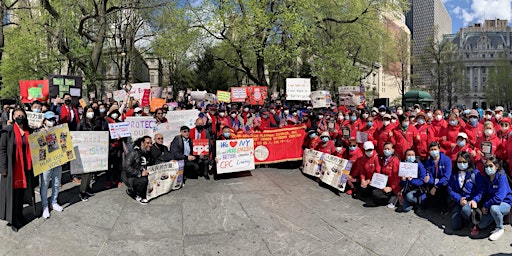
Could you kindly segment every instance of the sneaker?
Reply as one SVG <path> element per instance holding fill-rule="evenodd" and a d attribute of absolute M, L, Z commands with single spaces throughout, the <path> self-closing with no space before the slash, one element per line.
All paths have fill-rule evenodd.
<path fill-rule="evenodd" d="M 135 198 L 135 193 L 128 188 L 126 190 L 126 194 L 130 196 L 131 198 Z"/>
<path fill-rule="evenodd" d="M 49 208 L 47 206 L 45 209 L 44 207 L 43 213 L 42 215 L 44 219 L 48 219 L 50 216 Z"/>
<path fill-rule="evenodd" d="M 139 196 L 137 196 L 136 199 L 136 201 L 140 203 L 142 205 L 146 205 L 148 204 L 148 200 L 144 198 L 144 199 Z"/>
<path fill-rule="evenodd" d="M 387 206 L 388 209 L 394 209 L 395 207 L 396 206 L 392 203 L 389 203 Z"/>
<path fill-rule="evenodd" d="M 479 230 L 478 225 L 475 225 L 471 230 L 470 234 L 473 236 L 475 236 L 479 234 Z"/>
<path fill-rule="evenodd" d="M 85 201 L 84 202 L 88 201 L 88 197 L 85 193 L 81 193 L 79 194 L 81 201 Z"/>
<path fill-rule="evenodd" d="M 91 192 L 87 191 L 83 192 L 85 194 L 89 197 L 93 197 L 95 194 Z"/>
<path fill-rule="evenodd" d="M 56 203 L 54 204 L 52 204 L 52 209 L 58 212 L 62 212 L 63 211 L 63 207 L 60 205 Z"/>
<path fill-rule="evenodd" d="M 489 235 L 489 240 L 494 241 L 498 240 L 504 233 L 504 229 L 502 228 L 497 228 L 492 232 L 491 233 L 490 237 Z"/>

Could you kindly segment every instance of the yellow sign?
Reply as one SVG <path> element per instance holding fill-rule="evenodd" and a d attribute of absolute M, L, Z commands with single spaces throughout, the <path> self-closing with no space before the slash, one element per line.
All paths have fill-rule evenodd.
<path fill-rule="evenodd" d="M 55 167 L 60 166 L 72 160 L 76 159 L 70 134 L 67 124 L 56 126 L 49 129 L 42 129 L 34 134 L 29 135 L 29 141 L 31 153 L 34 176 L 36 176 Z"/>
<path fill-rule="evenodd" d="M 217 91 L 217 98 L 218 102 L 224 102 L 228 103 L 231 102 L 231 93 L 226 91 Z"/>

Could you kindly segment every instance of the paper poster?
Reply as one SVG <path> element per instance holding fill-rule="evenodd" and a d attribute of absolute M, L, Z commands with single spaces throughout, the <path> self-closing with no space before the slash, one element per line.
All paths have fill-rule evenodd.
<path fill-rule="evenodd" d="M 127 92 L 124 90 L 115 90 L 117 91 L 113 91 L 113 99 L 118 102 L 124 101 L 126 98 Z"/>
<path fill-rule="evenodd" d="M 370 185 L 371 186 L 376 188 L 381 189 L 385 188 L 387 184 L 388 176 L 383 174 L 378 173 L 374 173 L 371 180 Z"/>
<path fill-rule="evenodd" d="M 247 100 L 246 102 L 251 105 L 264 105 L 265 101 L 266 100 L 268 95 L 266 86 L 249 86 L 247 87 L 246 88 L 247 96 Z"/>
<path fill-rule="evenodd" d="M 168 123 L 174 127 L 179 131 L 180 126 L 189 126 L 187 127 L 192 128 L 195 126 L 195 122 L 198 117 L 200 111 L 196 109 L 192 109 L 190 110 L 168 111 L 166 117 L 168 121 Z"/>
<path fill-rule="evenodd" d="M 81 97 L 81 89 L 79 88 L 69 88 L 69 92 L 72 97 Z"/>
<path fill-rule="evenodd" d="M 492 155 L 492 149 L 493 147 L 492 142 L 486 141 L 485 141 L 481 143 L 481 150 L 484 155 L 485 158 L 487 159 L 491 157 Z"/>
<path fill-rule="evenodd" d="M 401 177 L 407 177 L 418 178 L 418 163 L 400 162 L 398 176 Z"/>
<path fill-rule="evenodd" d="M 363 105 L 365 105 L 365 91 L 363 86 L 341 86 L 343 87 L 338 87 L 339 97 L 339 103 L 340 105 L 357 107 Z"/>
<path fill-rule="evenodd" d="M 77 103 L 79 98 L 82 96 L 82 92 L 83 78 L 78 76 L 53 75 L 49 75 L 49 95 L 52 99 L 58 96 L 63 97 L 64 93 L 68 93 L 72 96 L 73 104 Z"/>
<path fill-rule="evenodd" d="M 141 137 L 146 136 L 152 136 L 153 134 L 153 129 L 156 127 L 157 123 L 156 119 L 150 116 L 146 116 L 144 117 L 127 117 L 125 121 L 125 122 L 129 123 L 129 127 L 132 139 L 135 140 Z"/>
<path fill-rule="evenodd" d="M 159 196 L 167 193 L 173 190 L 176 190 L 182 187 L 183 180 L 184 166 L 184 160 L 174 161 L 146 167 L 149 173 L 148 178 L 148 184 L 146 196 L 147 199 L 150 200 Z"/>
<path fill-rule="evenodd" d="M 322 169 L 322 162 L 324 155 L 322 152 L 310 149 L 305 149 L 303 155 L 303 173 L 309 175 L 316 177 L 320 177 Z"/>
<path fill-rule="evenodd" d="M 113 139 L 123 138 L 127 137 L 131 137 L 130 124 L 127 122 L 121 122 L 117 123 L 109 123 L 109 127 L 110 137 Z"/>
<path fill-rule="evenodd" d="M 151 87 L 151 98 L 161 98 L 162 96 L 163 91 L 163 87 Z"/>
<path fill-rule="evenodd" d="M 311 99 L 313 107 L 314 108 L 320 108 L 329 107 L 331 103 L 331 96 L 329 91 L 315 91 L 311 92 Z"/>
<path fill-rule="evenodd" d="M 348 140 L 350 138 L 351 134 L 350 127 L 346 126 L 342 126 L 344 127 L 341 127 L 342 135 L 343 139 Z"/>
<path fill-rule="evenodd" d="M 199 156 L 200 155 L 208 155 L 209 153 L 209 140 L 207 139 L 199 139 L 197 140 L 193 140 L 193 155 Z"/>
<path fill-rule="evenodd" d="M 351 171 L 345 169 L 349 161 L 329 154 L 325 154 L 322 160 L 320 180 L 324 183 L 339 190 L 344 188 L 348 178 L 347 174 Z"/>
<path fill-rule="evenodd" d="M 71 131 L 71 138 L 75 151 L 76 159 L 70 162 L 70 168 L 71 174 L 76 174 L 107 170 L 108 168 L 109 144 L 109 131 Z"/>
<path fill-rule="evenodd" d="M 49 84 L 48 80 L 19 80 L 20 90 L 20 95 L 22 103 L 31 103 L 34 101 L 47 102 L 49 95 Z"/>
<path fill-rule="evenodd" d="M 363 143 L 367 141 L 368 141 L 368 133 L 364 132 L 357 131 L 356 134 L 356 142 L 359 143 Z"/>
<path fill-rule="evenodd" d="M 311 79 L 307 78 L 287 78 L 286 81 L 286 100 L 310 101 L 311 87 Z"/>
<path fill-rule="evenodd" d="M 142 99 L 144 95 L 144 91 L 145 89 L 150 90 L 151 88 L 151 87 L 150 83 L 134 83 L 136 84 L 131 84 L 130 96 L 134 98 L 134 99 L 138 101 L 142 100 Z"/>
<path fill-rule="evenodd" d="M 150 89 L 144 89 L 143 96 L 140 102 L 140 104 L 142 107 L 149 106 L 150 104 Z"/>
<path fill-rule="evenodd" d="M 220 140 L 216 141 L 216 154 L 218 162 L 217 163 L 217 173 L 219 174 L 228 173 L 251 170 L 255 169 L 254 154 L 254 141 L 251 139 L 244 139 L 240 140 Z"/>
<path fill-rule="evenodd" d="M 157 98 L 152 98 L 151 100 L 150 107 L 150 111 L 155 113 L 158 108 L 162 108 L 165 104 L 166 106 L 166 101 L 165 99 Z"/>
<path fill-rule="evenodd" d="M 217 91 L 217 101 L 220 102 L 230 103 L 231 101 L 231 93 L 226 91 Z"/>
<path fill-rule="evenodd" d="M 231 102 L 245 102 L 247 98 L 247 92 L 245 87 L 231 87 Z"/>
<path fill-rule="evenodd" d="M 34 129 L 36 128 L 40 128 L 42 126 L 42 122 L 44 119 L 44 114 L 42 113 L 38 113 L 27 111 L 26 113 L 28 122 L 30 127 Z"/>
<path fill-rule="evenodd" d="M 29 141 L 31 153 L 34 176 L 36 176 L 55 167 L 62 165 L 72 160 L 76 159 L 74 152 L 70 134 L 67 124 L 64 124 L 53 127 L 48 130 L 44 129 L 29 135 Z"/>
<path fill-rule="evenodd" d="M 205 105 L 211 104 L 215 104 L 217 100 L 217 99 L 216 95 L 211 93 L 207 93 L 205 96 L 204 101 Z"/>
<path fill-rule="evenodd" d="M 204 100 L 206 95 L 207 91 L 191 91 L 190 94 L 192 100 L 196 100 L 199 101 Z"/>
<path fill-rule="evenodd" d="M 85 108 L 87 105 L 86 101 L 84 99 L 80 99 L 79 102 L 82 108 Z"/>

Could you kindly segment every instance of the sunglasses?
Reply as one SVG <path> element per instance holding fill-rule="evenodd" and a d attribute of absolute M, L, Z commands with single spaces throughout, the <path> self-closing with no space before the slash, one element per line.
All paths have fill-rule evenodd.
<path fill-rule="evenodd" d="M 500 126 L 505 127 L 509 126 L 509 124 L 507 123 L 501 123 Z"/>
<path fill-rule="evenodd" d="M 486 165 L 483 167 L 488 168 L 494 168 L 494 165 Z"/>
<path fill-rule="evenodd" d="M 155 138 L 155 140 L 163 140 L 163 138 Z"/>
<path fill-rule="evenodd" d="M 162 115 L 164 113 L 156 113 L 156 115 Z"/>
<path fill-rule="evenodd" d="M 457 161 L 457 163 L 468 163 L 465 161 Z"/>
<path fill-rule="evenodd" d="M 180 132 L 189 133 L 189 131 L 188 130 L 184 130 Z"/>

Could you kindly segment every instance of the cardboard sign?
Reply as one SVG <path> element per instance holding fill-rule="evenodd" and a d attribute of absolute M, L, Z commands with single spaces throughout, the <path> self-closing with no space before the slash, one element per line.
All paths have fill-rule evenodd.
<path fill-rule="evenodd" d="M 127 137 L 131 137 L 130 126 L 131 125 L 127 122 L 121 122 L 119 123 L 109 123 L 109 127 L 110 137 L 113 139 L 123 138 Z"/>
<path fill-rule="evenodd" d="M 200 139 L 198 140 L 193 140 L 193 155 L 199 156 L 200 155 L 208 155 L 209 153 L 209 140 L 205 139 Z"/>
<path fill-rule="evenodd" d="M 311 99 L 313 107 L 314 108 L 320 108 L 329 107 L 331 103 L 331 96 L 329 91 L 315 91 L 311 92 Z"/>
<path fill-rule="evenodd" d="M 311 88 L 311 79 L 307 78 L 287 78 L 286 81 L 286 100 L 291 100 L 308 101 L 310 100 Z"/>
<path fill-rule="evenodd" d="M 231 101 L 231 93 L 226 91 L 217 91 L 217 101 L 220 102 L 230 103 Z"/>
<path fill-rule="evenodd" d="M 144 90 L 150 90 L 151 88 L 151 87 L 150 83 L 134 83 L 136 84 L 131 84 L 130 96 L 134 98 L 135 100 L 139 101 L 143 99 L 144 94 Z"/>
<path fill-rule="evenodd" d="M 247 99 L 247 103 L 251 105 L 264 105 L 265 101 L 266 100 L 268 96 L 267 87 L 265 86 L 248 86 L 247 88 L 246 86 Z"/>
<path fill-rule="evenodd" d="M 156 119 L 152 117 L 148 116 L 144 117 L 127 117 L 125 121 L 129 123 L 129 127 L 132 139 L 135 140 L 141 137 L 146 136 L 152 136 L 153 134 L 153 129 L 156 127 L 157 123 Z"/>
<path fill-rule="evenodd" d="M 156 112 L 157 109 L 163 107 L 163 105 L 166 105 L 166 101 L 165 99 L 157 98 L 152 98 L 151 100 L 150 107 L 150 111 L 152 112 Z"/>
<path fill-rule="evenodd" d="M 113 99 L 118 102 L 124 101 L 126 98 L 127 92 L 124 90 L 115 90 L 117 91 L 113 91 Z"/>
<path fill-rule="evenodd" d="M 42 122 L 44 119 L 44 114 L 42 113 L 38 113 L 27 111 L 26 113 L 28 122 L 30 127 L 33 128 L 39 128 L 42 126 Z"/>
<path fill-rule="evenodd" d="M 78 102 L 78 98 L 80 98 L 82 94 L 83 78 L 78 76 L 56 75 L 49 75 L 49 94 L 51 98 L 55 98 L 57 96 L 63 97 L 64 93 L 70 93 L 72 97 L 74 105 Z"/>
<path fill-rule="evenodd" d="M 71 138 L 74 146 L 76 159 L 70 162 L 70 168 L 71 174 L 76 174 L 107 170 L 108 168 L 109 144 L 109 131 L 71 131 Z"/>
<path fill-rule="evenodd" d="M 20 90 L 20 95 L 22 103 L 31 103 L 34 101 L 46 102 L 49 97 L 49 80 L 19 80 Z"/>
<path fill-rule="evenodd" d="M 247 98 L 247 92 L 245 87 L 231 87 L 231 102 L 245 102 Z"/>
<path fill-rule="evenodd" d="M 194 100 L 200 101 L 205 99 L 205 97 L 207 93 L 207 91 L 191 91 L 190 94 L 191 99 Z"/>
<path fill-rule="evenodd" d="M 216 154 L 218 162 L 217 163 L 217 172 L 218 174 L 235 172 L 251 170 L 255 169 L 254 154 L 254 141 L 251 139 L 244 139 L 240 140 L 220 140 L 216 141 Z"/>
<path fill-rule="evenodd" d="M 402 162 L 400 162 L 398 176 L 401 177 L 407 177 L 418 178 L 418 163 Z"/>
<path fill-rule="evenodd" d="M 34 176 L 36 176 L 44 172 L 73 160 L 76 159 L 70 134 L 67 124 L 62 124 L 48 129 L 44 129 L 29 135 L 29 140 Z"/>
<path fill-rule="evenodd" d="M 371 180 L 370 185 L 371 186 L 376 188 L 381 189 L 385 188 L 387 184 L 388 176 L 383 174 L 378 173 L 374 173 Z"/>
<path fill-rule="evenodd" d="M 207 93 L 205 96 L 204 100 L 205 106 L 209 104 L 215 104 L 217 100 L 216 97 L 216 95 L 211 93 Z"/>
<path fill-rule="evenodd" d="M 367 141 L 368 141 L 368 133 L 364 132 L 357 131 L 356 134 L 356 142 L 359 143 L 363 143 Z"/>
<path fill-rule="evenodd" d="M 84 99 L 80 99 L 79 102 L 82 108 L 85 108 L 87 105 L 86 101 Z"/>
<path fill-rule="evenodd" d="M 146 196 L 147 199 L 150 200 L 159 196 L 167 193 L 173 190 L 181 189 L 183 183 L 184 161 L 180 160 L 181 161 L 172 161 L 168 163 L 164 163 L 147 167 L 147 171 L 149 172 L 148 179 L 148 184 Z"/>

